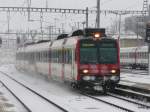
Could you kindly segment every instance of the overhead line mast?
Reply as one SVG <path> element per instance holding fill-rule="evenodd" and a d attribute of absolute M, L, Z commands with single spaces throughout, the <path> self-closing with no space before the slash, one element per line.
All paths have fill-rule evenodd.
<path fill-rule="evenodd" d="M 100 28 L 100 11 L 101 13 L 100 8 L 100 0 L 97 0 L 97 19 L 96 17 L 97 28 Z"/>

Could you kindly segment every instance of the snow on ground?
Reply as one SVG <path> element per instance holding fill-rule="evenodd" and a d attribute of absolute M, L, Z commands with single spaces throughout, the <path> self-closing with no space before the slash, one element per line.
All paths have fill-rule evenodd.
<path fill-rule="evenodd" d="M 63 83 L 58 83 L 54 81 L 49 81 L 45 78 L 44 77 L 39 75 L 31 74 L 26 73 L 17 71 L 14 64 L 15 64 L 15 50 L 9 49 L 0 49 L 0 70 L 6 72 L 10 74 L 15 78 L 26 84 L 27 84 L 33 87 L 37 90 L 38 90 L 43 94 L 45 94 L 61 104 L 65 103 L 64 104 L 64 108 L 68 106 L 69 109 L 69 105 L 72 105 L 71 109 L 72 108 L 78 112 L 103 112 L 107 111 L 108 112 L 112 112 L 114 111 L 112 107 L 111 109 L 110 107 L 103 104 L 97 106 L 95 102 L 92 100 L 87 100 L 87 98 L 79 94 L 79 93 L 72 89 L 67 85 Z M 148 75 L 143 75 L 128 73 L 121 73 L 121 82 L 126 81 L 133 82 L 132 84 L 139 82 L 138 83 L 150 84 L 150 76 Z M 0 90 L 7 96 L 9 96 L 5 90 L 1 89 Z M 77 106 L 81 103 L 82 107 L 81 106 L 79 110 Z M 11 101 L 13 99 L 9 97 Z M 103 108 L 100 107 L 105 107 L 105 109 Z M 22 106 L 18 107 L 21 108 L 21 107 Z M 84 102 L 84 106 L 83 104 Z M 95 103 L 95 107 L 94 105 Z M 24 112 L 23 110 L 22 112 Z M 16 102 L 15 103 L 16 105 Z"/>
<path fill-rule="evenodd" d="M 32 92 L 21 86 L 19 86 L 21 85 L 17 83 L 12 80 L 6 76 L 0 73 L 0 80 L 1 80 L 6 84 L 8 88 L 10 88 L 12 92 L 14 92 L 17 97 L 22 101 L 23 101 L 25 105 L 26 105 L 34 112 L 43 112 L 41 111 L 48 112 L 61 112 L 60 109 L 59 109 L 51 104 L 50 104 L 45 100 L 44 100 L 40 97 L 36 95 Z M 38 104 L 38 108 L 37 106 Z"/>
<path fill-rule="evenodd" d="M 15 49 L 12 49 L 0 48 L 0 65 L 9 64 L 15 63 Z"/>
<path fill-rule="evenodd" d="M 89 99 L 87 97 L 83 96 L 76 91 L 72 89 L 68 86 L 65 84 L 60 82 L 60 83 L 53 81 L 48 81 L 47 79 L 40 75 L 34 74 L 30 74 L 25 72 L 21 72 L 17 70 L 16 69 L 14 65 L 14 64 L 8 64 L 0 67 L 0 70 L 7 73 L 16 79 L 22 82 L 28 86 L 33 88 L 37 91 L 38 91 L 45 96 L 54 101 L 58 104 L 64 106 L 62 107 L 67 108 L 70 110 L 74 110 L 70 112 L 72 112 L 76 111 L 77 112 L 105 112 L 107 108 L 107 112 L 113 112 L 115 108 L 111 107 L 111 108 L 108 106 L 102 103 L 101 104 Z M 133 74 L 122 74 L 122 77 L 128 79 L 127 77 L 131 78 Z M 141 79 L 147 77 L 142 75 L 142 76 L 137 77 L 137 79 L 139 78 Z M 116 100 L 111 98 L 110 101 L 112 102 L 116 102 Z M 117 101 L 118 104 L 122 104 L 122 102 L 119 102 L 117 99 L 118 103 Z M 128 107 L 130 107 L 131 109 L 132 105 L 128 105 Z M 120 112 L 119 109 L 118 112 Z M 99 96 L 102 97 L 104 96 Z M 106 98 L 105 96 L 104 99 Z M 80 103 L 80 108 L 79 106 Z M 135 75 L 134 77 L 136 77 Z M 116 112 L 116 110 L 114 111 Z M 127 104 L 126 105 L 127 107 Z"/>
<path fill-rule="evenodd" d="M 150 84 L 150 75 L 144 75 L 129 73 L 121 73 L 121 80 L 124 81 L 128 81 L 134 83 L 139 83 L 146 84 Z"/>
<path fill-rule="evenodd" d="M 14 65 L 12 64 L 10 65 L 5 65 L 0 67 L 0 70 L 7 73 L 12 76 L 16 79 L 22 82 L 26 85 L 32 88 L 40 93 L 53 101 L 54 101 L 58 104 L 63 106 L 65 108 L 72 111 L 69 112 L 106 112 L 120 112 L 120 110 L 110 106 L 103 103 L 100 103 L 87 97 L 80 94 L 76 91 L 65 84 L 60 82 L 60 83 L 53 81 L 49 81 L 43 78 L 43 76 L 32 74 L 22 73 L 16 70 Z"/>

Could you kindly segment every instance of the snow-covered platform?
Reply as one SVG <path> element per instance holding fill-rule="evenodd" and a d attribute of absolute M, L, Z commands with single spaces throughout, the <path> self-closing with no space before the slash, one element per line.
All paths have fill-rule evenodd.
<path fill-rule="evenodd" d="M 121 80 L 119 84 L 124 85 L 131 87 L 133 87 L 139 89 L 140 89 L 149 93 L 150 93 L 150 75 L 146 74 L 145 75 L 137 74 L 133 73 L 135 74 L 131 73 L 121 73 Z"/>

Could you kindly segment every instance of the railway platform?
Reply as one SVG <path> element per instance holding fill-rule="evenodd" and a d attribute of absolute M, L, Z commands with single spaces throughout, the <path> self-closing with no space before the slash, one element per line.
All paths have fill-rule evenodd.
<path fill-rule="evenodd" d="M 121 80 L 119 84 L 119 86 L 126 88 L 127 87 L 133 90 L 134 90 L 148 94 L 150 94 L 150 75 L 146 74 L 145 75 L 141 74 L 137 74 L 133 73 L 135 74 L 131 73 L 121 73 Z"/>

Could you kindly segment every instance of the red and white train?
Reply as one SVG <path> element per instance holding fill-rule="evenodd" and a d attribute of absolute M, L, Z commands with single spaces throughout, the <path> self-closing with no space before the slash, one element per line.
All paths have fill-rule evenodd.
<path fill-rule="evenodd" d="M 133 69 L 138 69 L 136 68 L 141 69 L 147 69 L 148 67 L 148 46 L 138 46 L 140 47 L 135 47 L 121 48 L 120 51 L 120 56 L 121 66 L 125 67 L 129 67 Z"/>
<path fill-rule="evenodd" d="M 60 36 L 59 36 L 57 40 L 44 42 L 40 42 L 28 45 L 24 45 L 23 47 L 18 48 L 18 50 L 16 54 L 16 66 L 18 69 L 22 69 L 27 71 L 36 73 L 44 75 L 51 79 L 56 80 L 68 82 L 73 86 L 81 88 L 81 87 L 96 90 L 102 90 L 106 91 L 107 89 L 105 88 L 114 88 L 117 83 L 119 82 L 120 78 L 120 63 L 119 48 L 118 41 L 114 39 L 106 37 L 105 36 L 105 29 L 94 29 L 90 29 L 78 30 L 74 32 L 73 32 L 71 36 L 68 36 L 64 34 Z"/>

